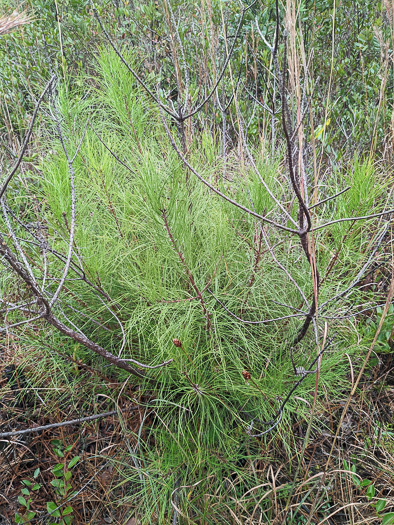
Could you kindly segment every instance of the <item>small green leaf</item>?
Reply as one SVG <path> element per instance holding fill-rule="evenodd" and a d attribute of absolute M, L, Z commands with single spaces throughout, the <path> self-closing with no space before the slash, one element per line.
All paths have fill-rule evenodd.
<path fill-rule="evenodd" d="M 29 496 L 30 494 L 29 490 L 26 488 L 22 488 L 21 491 L 22 494 Z"/>
<path fill-rule="evenodd" d="M 22 480 L 22 483 L 27 486 L 31 486 L 32 484 L 32 482 L 28 480 Z"/>
<path fill-rule="evenodd" d="M 382 525 L 393 525 L 394 523 L 394 512 L 390 512 L 390 513 L 384 515 L 382 521 Z"/>
<path fill-rule="evenodd" d="M 72 472 L 71 471 L 67 471 L 64 475 L 64 479 L 67 481 L 69 481 L 72 476 Z"/>
<path fill-rule="evenodd" d="M 80 457 L 81 456 L 77 456 L 72 459 L 71 460 L 68 465 L 68 469 L 70 469 L 75 466 L 75 464 L 79 461 Z"/>
<path fill-rule="evenodd" d="M 54 479 L 56 480 L 51 481 L 51 485 L 55 487 L 55 488 L 59 488 L 64 487 L 64 481 L 60 479 Z"/>
<path fill-rule="evenodd" d="M 383 500 L 378 500 L 378 501 L 375 506 L 376 510 L 378 513 L 382 511 L 385 507 L 387 503 L 387 501 L 382 499 Z"/>
<path fill-rule="evenodd" d="M 28 520 L 32 520 L 35 517 L 36 513 L 32 511 L 28 511 L 27 515 L 26 516 Z"/>
<path fill-rule="evenodd" d="M 16 513 L 15 516 L 15 520 L 16 524 L 20 523 L 22 519 L 22 516 L 20 514 Z"/>
<path fill-rule="evenodd" d="M 35 479 L 37 478 L 40 472 L 40 468 L 38 468 L 34 471 L 33 478 Z"/>
<path fill-rule="evenodd" d="M 52 472 L 56 477 L 62 477 L 64 473 L 64 464 L 58 464 L 53 467 Z"/>
<path fill-rule="evenodd" d="M 74 511 L 73 510 L 71 506 L 66 507 L 63 511 L 62 516 L 65 516 L 70 514 Z"/>
<path fill-rule="evenodd" d="M 71 451 L 74 445 L 70 445 L 65 448 L 65 452 L 67 452 Z"/>
<path fill-rule="evenodd" d="M 61 515 L 60 510 L 56 508 L 59 506 L 54 502 L 47 502 L 47 510 L 52 516 L 53 517 L 60 517 Z"/>
<path fill-rule="evenodd" d="M 38 490 L 41 486 L 40 484 L 35 484 L 32 488 L 33 492 L 34 491 Z"/>
<path fill-rule="evenodd" d="M 20 504 L 21 505 L 26 507 L 27 505 L 26 499 L 22 496 L 18 496 L 18 501 Z"/>
<path fill-rule="evenodd" d="M 369 486 L 367 490 L 366 495 L 369 500 L 373 498 L 375 495 L 375 487 L 373 484 Z"/>
<path fill-rule="evenodd" d="M 352 477 L 354 484 L 358 487 L 360 486 L 361 482 L 359 478 L 355 475 L 352 475 Z"/>
<path fill-rule="evenodd" d="M 363 487 L 370 485 L 372 483 L 371 480 L 367 479 L 365 479 L 360 482 L 360 486 Z"/>

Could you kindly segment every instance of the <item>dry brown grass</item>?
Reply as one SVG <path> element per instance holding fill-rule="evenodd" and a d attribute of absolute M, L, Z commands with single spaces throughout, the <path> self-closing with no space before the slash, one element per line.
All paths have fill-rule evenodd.
<path fill-rule="evenodd" d="M 32 22 L 32 18 L 26 10 L 19 12 L 15 11 L 9 15 L 0 15 L 0 36 L 7 34 L 14 30 Z"/>
<path fill-rule="evenodd" d="M 81 459 L 73 469 L 71 481 L 72 489 L 78 493 L 67 505 L 72 505 L 74 518 L 73 523 L 103 525 L 122 525 L 130 512 L 130 505 L 117 503 L 127 494 L 128 486 L 121 483 L 124 479 L 118 466 L 124 462 L 127 450 L 134 445 L 133 437 L 140 426 L 144 413 L 129 400 L 135 396 L 132 385 L 118 383 L 110 378 L 99 374 L 89 367 L 85 367 L 74 360 L 76 372 L 82 377 L 71 386 L 67 380 L 54 383 L 48 378 L 36 379 L 38 387 L 31 389 L 31 382 L 34 375 L 34 360 L 45 360 L 46 356 L 36 351 L 33 361 L 26 366 L 22 356 L 22 350 L 17 341 L 13 339 L 9 345 L 0 345 L 0 427 L 2 432 L 10 432 L 52 424 L 96 413 L 101 413 L 104 407 L 108 408 L 108 397 L 111 396 L 112 404 L 118 407 L 119 415 L 105 417 L 85 424 L 75 424 L 0 440 L 0 524 L 7 525 L 15 524 L 15 513 L 24 511 L 17 501 L 23 487 L 22 480 L 32 480 L 33 473 L 37 468 L 41 470 L 36 481 L 42 487 L 32 495 L 31 509 L 37 514 L 32 523 L 48 523 L 47 501 L 60 501 L 51 483 L 54 479 L 53 468 L 58 463 L 67 463 L 77 455 Z M 84 390 L 87 383 L 92 384 L 96 379 L 97 399 L 90 405 L 85 401 Z M 62 458 L 56 455 L 53 439 L 63 442 L 63 450 L 69 446 L 73 447 Z M 10 381 L 11 372 L 15 374 Z M 97 383 L 98 377 L 102 388 Z M 54 391 L 50 396 L 48 390 Z"/>
<path fill-rule="evenodd" d="M 294 473 L 303 447 L 307 423 L 294 418 L 290 431 L 291 451 L 276 434 L 266 445 L 265 458 L 244 467 L 258 473 L 261 484 L 248 490 L 242 497 L 236 494 L 237 478 L 227 480 L 229 499 L 237 497 L 236 513 L 229 509 L 226 523 L 257 525 L 265 525 L 268 512 L 271 524 L 283 525 L 288 524 L 304 525 L 308 522 L 321 525 L 356 525 L 381 523 L 373 506 L 380 498 L 387 501 L 385 512 L 394 511 L 394 437 L 384 429 L 391 423 L 394 406 L 393 355 L 386 354 L 380 365 L 367 371 L 342 423 L 335 442 L 334 438 L 347 397 L 345 391 L 342 399 L 328 400 L 320 406 L 316 416 L 319 420 L 314 426 L 295 481 Z M 39 482 L 43 487 L 35 494 L 34 507 L 40 518 L 34 523 L 45 523 L 46 502 L 54 499 L 52 467 L 62 461 L 54 452 L 52 440 L 61 440 L 66 446 L 73 445 L 67 460 L 79 454 L 81 460 L 75 468 L 72 479 L 73 489 L 80 491 L 72 502 L 76 523 L 103 525 L 107 523 L 123 525 L 133 511 L 133 503 L 118 505 L 118 501 L 126 501 L 131 488 L 124 478 L 124 468 L 130 460 L 127 450 L 134 446 L 133 435 L 141 425 L 143 411 L 124 412 L 121 420 L 116 415 L 83 425 L 75 425 L 3 440 L 0 444 L 0 517 L 3 523 L 11 524 L 16 511 L 23 479 L 30 479 L 37 466 L 41 469 Z M 98 396 L 95 406 L 88 407 L 83 400 L 83 385 L 94 379 L 94 369 L 85 370 L 80 392 L 73 397 L 81 397 L 81 404 L 53 401 L 53 407 L 34 402 L 34 393 L 20 399 L 19 390 L 26 390 L 18 345 L 15 340 L 9 351 L 2 354 L 3 361 L 0 367 L 0 421 L 3 431 L 18 430 L 37 425 L 55 423 L 95 412 L 106 411 L 105 396 Z M 109 378 L 101 377 L 102 385 L 110 388 L 120 409 L 124 409 L 136 394 L 131 385 L 116 384 Z M 19 388 L 11 388 L 4 371 L 13 364 L 18 372 Z M 358 487 L 354 481 L 355 477 L 375 483 L 375 495 L 370 501 L 366 494 L 369 485 Z M 70 386 L 65 382 L 57 385 L 59 395 Z M 344 461 L 357 467 L 354 474 L 346 470 Z M 296 481 L 287 509 L 289 486 Z M 28 377 L 31 370 L 23 368 Z M 263 494 L 258 489 L 264 484 Z M 43 384 L 49 385 L 47 378 Z M 329 465 L 325 472 L 328 457 Z"/>

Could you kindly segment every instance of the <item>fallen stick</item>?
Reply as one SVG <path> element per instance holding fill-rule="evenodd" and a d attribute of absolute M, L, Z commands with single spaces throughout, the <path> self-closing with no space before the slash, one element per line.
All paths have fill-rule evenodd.
<path fill-rule="evenodd" d="M 20 435 L 26 434 L 32 432 L 37 432 L 44 431 L 49 429 L 61 427 L 74 424 L 79 424 L 84 422 L 106 417 L 111 416 L 117 414 L 117 409 L 112 411 L 86 417 L 67 421 L 59 423 L 55 423 L 47 425 L 35 427 L 31 427 L 27 429 L 23 430 L 0 433 L 0 439 Z M 131 409 L 135 409 L 138 407 L 134 407 Z"/>

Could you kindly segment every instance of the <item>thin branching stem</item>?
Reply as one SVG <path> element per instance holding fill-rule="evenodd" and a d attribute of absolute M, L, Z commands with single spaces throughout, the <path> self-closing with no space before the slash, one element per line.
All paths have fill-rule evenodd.
<path fill-rule="evenodd" d="M 32 117 L 29 128 L 25 136 L 21 151 L 14 165 L 6 179 L 0 191 L 0 199 L 2 198 L 10 182 L 17 171 L 23 159 L 26 150 L 30 140 L 36 118 L 38 114 L 39 109 L 44 98 L 48 90 L 52 85 L 56 77 L 57 76 L 53 75 L 44 89 L 36 104 Z"/>

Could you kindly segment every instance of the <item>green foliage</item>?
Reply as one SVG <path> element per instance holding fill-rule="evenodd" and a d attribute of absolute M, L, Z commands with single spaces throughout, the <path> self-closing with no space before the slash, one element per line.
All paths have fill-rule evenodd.
<path fill-rule="evenodd" d="M 283 304 L 298 304 L 300 296 L 278 267 L 274 265 L 261 237 L 260 258 L 256 266 L 259 233 L 255 221 L 206 189 L 197 179 L 186 173 L 174 151 L 170 147 L 155 108 L 130 78 L 113 52 L 102 52 L 98 58 L 99 77 L 94 79 L 95 91 L 83 99 L 60 87 L 58 108 L 63 118 L 63 132 L 71 157 L 84 137 L 74 164 L 76 183 L 76 250 L 87 277 L 107 292 L 125 328 L 126 343 L 122 356 L 154 365 L 173 358 L 171 365 L 148 374 L 160 380 L 155 399 L 146 409 L 154 413 L 154 424 L 148 432 L 155 448 L 141 442 L 130 458 L 149 474 L 141 476 L 133 466 L 126 478 L 140 487 L 131 497 L 134 504 L 140 503 L 139 512 L 142 520 L 154 512 L 163 520 L 169 520 L 175 488 L 202 480 L 195 488 L 177 493 L 182 511 L 203 519 L 215 500 L 202 504 L 206 494 L 216 492 L 216 481 L 238 475 L 237 497 L 259 482 L 241 466 L 259 455 L 245 432 L 252 419 L 258 432 L 259 422 L 271 419 L 279 403 L 294 383 L 287 345 L 299 328 L 298 318 L 257 326 L 241 324 L 221 308 L 206 290 L 203 294 L 204 307 L 209 311 L 211 328 L 188 277 L 189 273 L 200 291 L 208 286 L 232 312 L 252 320 L 285 316 L 290 312 Z M 317 235 L 317 258 L 324 274 L 337 250 L 341 248 L 341 265 L 335 266 L 321 290 L 322 303 L 353 281 L 365 259 L 365 250 L 372 238 L 368 226 L 348 232 L 349 226 L 339 225 Z M 59 145 L 52 141 L 53 154 L 42 163 L 43 176 L 36 193 L 42 192 L 45 216 L 53 248 L 62 252 L 68 237 L 70 192 L 68 168 Z M 67 286 L 72 292 L 67 301 L 76 310 L 67 312 L 69 319 L 77 323 L 84 332 L 117 355 L 119 348 L 116 321 L 100 300 L 78 280 L 70 280 Z M 375 184 L 377 175 L 372 164 L 355 159 L 348 171 L 352 189 L 339 198 L 336 205 L 329 201 L 319 212 L 322 222 L 384 205 L 385 186 Z M 326 390 L 337 391 L 346 381 L 347 362 L 342 353 L 361 353 L 363 345 L 345 322 L 339 322 L 337 345 L 324 356 L 320 379 Z M 253 170 L 233 166 L 231 192 L 238 201 L 249 207 L 251 196 L 259 213 L 272 211 L 271 201 Z M 189 161 L 206 179 L 221 181 L 220 170 L 218 145 L 205 134 L 194 140 L 189 149 Z M 284 248 L 277 233 L 267 232 L 280 262 L 290 268 L 302 287 L 310 280 L 308 263 L 300 259 L 301 247 Z M 258 163 L 268 186 L 283 203 L 291 199 L 288 184 L 278 163 L 259 158 Z M 307 417 L 307 404 L 292 399 L 284 412 L 284 420 L 278 432 L 286 444 L 286 431 L 294 414 Z M 313 375 L 300 386 L 298 398 L 310 400 Z M 305 351 L 295 359 L 307 368 L 315 353 Z M 334 189 L 341 175 L 335 171 L 325 183 Z M 78 356 L 89 362 L 89 351 L 73 347 Z M 109 332 L 88 319 L 99 317 L 101 325 L 111 327 Z M 53 260 L 51 270 L 53 276 L 62 268 Z M 251 371 L 252 381 L 245 381 L 241 371 Z M 135 63 L 135 55 L 124 50 L 129 61 Z M 84 318 L 78 314 L 81 300 L 84 305 Z M 337 314 L 335 303 L 325 315 Z M 64 452 L 54 443 L 57 456 Z M 174 345 L 173 338 L 181 340 L 181 346 Z M 305 345 L 314 348 L 311 339 Z"/>
<path fill-rule="evenodd" d="M 38 467 L 34 472 L 32 480 L 26 479 L 22 481 L 23 487 L 20 493 L 24 495 L 18 497 L 18 501 L 21 507 L 20 511 L 15 514 L 15 523 L 19 524 L 28 523 L 36 516 L 36 512 L 30 509 L 33 502 L 33 498 L 34 492 L 38 491 L 42 487 L 36 480 L 40 472 Z"/>
<path fill-rule="evenodd" d="M 0 58 L 2 66 L 0 70 L 0 88 L 3 95 L 0 117 L 0 130 L 8 132 L 11 141 L 12 133 L 17 135 L 22 134 L 28 124 L 28 117 L 34 107 L 34 102 L 51 76 L 55 74 L 61 78 L 72 79 L 76 72 L 87 68 L 90 61 L 89 50 L 96 40 L 92 16 L 87 0 L 30 0 L 25 6 L 31 18 L 31 22 L 14 32 L 0 37 Z M 20 8 L 20 3 L 13 0 L 5 0 L 2 4 L 3 12 L 10 12 L 16 8 Z M 107 4 L 105 1 L 102 6 L 104 15 Z"/>
<path fill-rule="evenodd" d="M 320 80 L 314 92 L 312 103 L 317 122 L 323 127 L 327 109 L 330 123 L 317 141 L 321 153 L 336 165 L 346 153 L 367 152 L 375 139 L 379 146 L 384 142 L 391 116 L 392 92 L 388 87 L 393 83 L 392 70 L 387 63 L 390 47 L 390 14 L 380 1 L 357 2 L 346 0 L 339 3 L 323 0 L 313 2 L 306 0 L 300 3 L 298 12 L 306 55 L 313 49 L 313 59 L 309 61 L 311 78 Z M 142 75 L 145 80 L 159 82 L 161 94 L 175 101 L 179 94 L 184 95 L 187 69 L 190 104 L 197 101 L 208 76 L 215 78 L 222 66 L 212 57 L 224 56 L 238 25 L 240 14 L 237 2 L 210 2 L 210 8 L 202 11 L 200 2 L 170 2 L 177 25 L 178 36 L 174 40 L 183 79 L 180 84 L 172 61 L 173 49 L 166 36 L 174 21 L 170 12 L 152 0 L 146 2 L 116 3 L 115 7 L 107 0 L 95 2 L 98 13 L 115 40 L 134 48 L 139 61 L 144 64 Z M 31 1 L 30 8 L 35 20 L 23 28 L 0 39 L 0 54 L 2 61 L 0 84 L 4 96 L 2 116 L 2 129 L 19 133 L 25 129 L 27 116 L 32 111 L 32 101 L 53 72 L 76 87 L 81 86 L 77 72 L 92 68 L 92 56 L 101 37 L 89 3 L 85 0 Z M 270 96 L 262 90 L 261 83 L 272 89 L 271 79 L 267 72 L 270 68 L 270 51 L 261 43 L 256 47 L 255 19 L 268 41 L 272 40 L 276 25 L 274 0 L 248 11 L 236 43 L 232 63 L 233 71 L 252 69 L 259 77 L 247 73 L 245 81 L 249 90 L 263 100 Z M 247 91 L 243 90 L 237 94 L 239 108 L 247 121 L 250 117 L 249 132 L 253 139 L 257 137 L 267 116 L 261 108 L 254 108 Z M 234 88 L 233 80 L 226 74 L 218 92 L 229 100 Z M 232 102 L 226 117 L 228 126 L 232 126 L 235 107 Z M 222 34 L 223 19 L 227 25 L 229 38 L 226 42 Z M 16 7 L 14 0 L 6 0 L 5 9 L 11 10 Z M 218 132 L 221 128 L 221 117 L 218 112 L 214 121 Z M 179 49 L 178 40 L 182 42 L 183 52 Z M 210 121 L 208 112 L 203 120 Z"/>
<path fill-rule="evenodd" d="M 339 3 L 324 0 L 313 2 L 307 0 L 304 4 L 303 28 L 306 51 L 314 50 L 314 78 L 321 77 L 321 86 L 316 92 L 316 110 L 326 107 L 326 97 L 329 84 L 331 84 L 331 99 L 329 103 L 331 126 L 327 129 L 326 150 L 329 155 L 334 154 L 327 142 L 334 142 L 336 151 L 335 155 L 343 155 L 346 147 L 360 152 L 369 147 L 377 115 L 376 110 L 385 69 L 383 59 L 385 46 L 390 44 L 389 13 L 382 8 L 382 2 L 345 0 Z M 390 118 L 389 106 L 393 94 L 387 91 L 387 111 L 379 115 L 378 140 L 381 144 L 384 138 L 384 131 Z M 390 79 L 392 83 L 392 72 L 389 72 Z M 337 148 L 340 143 L 343 148 Z"/>
<path fill-rule="evenodd" d="M 350 466 L 344 459 L 344 467 L 347 471 L 352 473 L 351 475 L 353 483 L 360 491 L 364 490 L 366 498 L 370 502 L 370 506 L 374 508 L 379 519 L 382 519 L 382 523 L 389 524 L 393 523 L 394 513 L 390 512 L 383 515 L 381 513 L 385 508 L 388 502 L 387 500 L 382 498 L 375 501 L 375 495 L 376 491 L 375 487 L 374 482 L 368 479 L 363 479 L 359 477 L 356 473 L 356 466 L 353 462 Z"/>
<path fill-rule="evenodd" d="M 392 525 L 394 522 L 394 512 L 391 512 L 384 515 L 382 521 L 382 525 Z"/>
<path fill-rule="evenodd" d="M 122 356 L 155 365 L 172 358 L 170 366 L 147 373 L 159 381 L 139 429 L 119 468 L 131 488 L 126 500 L 144 523 L 155 514 L 159 522 L 168 523 L 176 504 L 187 521 L 225 520 L 224 514 L 239 512 L 239 501 L 248 515 L 267 491 L 253 465 L 264 458 L 269 437 L 257 445 L 245 432 L 266 430 L 259 422 L 270 420 L 295 381 L 288 346 L 299 328 L 301 317 L 257 326 L 239 323 L 215 302 L 207 287 L 234 313 L 253 321 L 290 315 L 287 305 L 299 305 L 301 298 L 289 278 L 274 263 L 256 222 L 208 190 L 185 169 L 170 146 L 158 112 L 113 53 L 102 50 L 93 64 L 88 52 L 97 51 L 97 27 L 86 1 L 60 0 L 57 15 L 51 2 L 34 2 L 37 20 L 19 32 L 1 39 L 0 51 L 4 64 L 0 76 L 8 113 L 2 125 L 22 133 L 32 109 L 31 94 L 37 94 L 53 69 L 62 80 L 58 85 L 58 108 L 70 158 L 80 149 L 74 163 L 77 196 L 75 254 L 89 281 L 110 295 L 116 318 L 96 295 L 70 270 L 63 315 L 93 339 L 117 355 L 122 339 L 118 318 L 126 331 Z M 381 50 L 389 35 L 376 2 L 305 1 L 298 7 L 307 50 L 316 49 L 310 64 L 312 78 L 321 77 L 311 105 L 319 124 L 306 140 L 315 139 L 318 153 L 335 167 L 318 180 L 318 195 L 329 196 L 349 184 L 352 189 L 316 210 L 316 223 L 380 211 L 385 206 L 388 181 L 363 154 L 370 147 L 375 126 L 378 144 L 386 134 L 393 96 L 385 91 L 379 106 L 384 71 Z M 151 1 L 119 4 L 112 17 L 106 1 L 96 7 L 118 42 L 123 42 L 122 52 L 144 80 L 170 104 L 186 87 L 177 78 L 167 37 L 171 17 Z M 28 173 L 30 188 L 25 191 L 18 181 L 9 188 L 14 213 L 32 221 L 38 219 L 29 206 L 32 198 L 45 220 L 45 234 L 53 249 L 65 253 L 70 225 L 70 190 L 68 166 L 60 144 L 53 139 L 52 123 L 44 121 L 43 142 L 47 141 L 41 158 L 28 157 L 35 169 Z M 214 57 L 225 56 L 226 43 L 218 30 L 223 16 L 231 37 L 239 21 L 238 3 L 212 1 L 209 15 L 200 12 L 200 2 L 171 2 L 179 24 L 179 38 L 183 43 L 191 104 L 199 100 L 207 77 L 216 78 L 221 65 Z M 222 121 L 219 112 L 210 116 L 208 103 L 194 125 L 204 131 L 195 134 L 188 145 L 188 160 L 207 179 L 249 208 L 252 199 L 258 213 L 275 215 L 273 201 L 250 166 L 233 159 L 225 163 L 220 143 Z M 316 258 L 324 280 L 319 301 L 323 304 L 354 281 L 378 233 L 366 222 L 354 224 L 343 222 L 315 233 Z M 381 312 L 357 333 L 347 320 L 334 320 L 335 342 L 323 356 L 319 385 L 335 398 L 345 385 L 348 363 L 343 354 L 360 356 L 375 333 Z M 237 105 L 248 124 L 251 147 L 268 188 L 297 216 L 279 150 L 268 159 L 259 132 L 271 124 L 260 107 L 253 108 L 245 89 L 237 90 Z M 56 522 L 68 525 L 75 517 L 66 500 L 73 494 L 72 471 L 80 457 L 67 460 L 70 450 L 59 440 L 52 441 L 53 452 L 62 462 L 52 468 L 54 499 L 47 502 L 47 511 Z M 254 94 L 254 79 L 245 52 L 253 46 L 255 16 L 266 38 L 271 41 L 275 28 L 274 2 L 248 11 L 231 64 L 233 72 L 246 69 L 245 83 Z M 311 374 L 287 406 L 276 437 L 292 457 L 294 449 L 289 437 L 292 422 L 309 418 L 315 378 Z M 264 230 L 279 262 L 287 267 L 303 289 L 309 289 L 310 269 L 298 245 L 286 244 L 278 233 Z M 84 381 L 80 372 L 48 352 L 53 374 L 53 391 L 61 380 L 77 386 Z M 53 345 L 97 368 L 107 363 L 59 335 L 47 334 Z M 16 515 L 16 523 L 25 523 L 35 516 L 33 492 L 41 486 L 27 479 L 18 500 L 23 510 Z M 256 77 L 269 83 L 270 51 L 260 44 L 256 49 Z M 380 514 L 385 510 L 385 499 L 374 502 L 375 486 L 368 480 L 359 480 L 352 469 L 354 482 Z M 354 290 L 342 299 L 340 313 L 346 314 L 360 296 L 366 302 L 375 300 L 375 290 Z M 380 352 L 387 352 L 392 344 L 392 310 L 377 341 Z M 315 355 L 313 337 L 308 338 L 295 360 L 307 369 Z M 62 263 L 47 254 L 52 284 L 62 275 Z M 273 503 L 268 497 L 259 507 L 263 521 L 270 523 Z M 226 74 L 219 89 L 229 100 L 235 85 Z M 224 118 L 234 136 L 235 102 L 231 103 Z M 338 315 L 338 303 L 328 303 L 322 314 L 332 318 Z M 12 293 L 14 284 L 1 275 L 3 293 Z M 288 496 L 289 485 L 278 489 L 277 498 Z M 152 397 L 152 385 L 147 382 L 140 389 Z M 382 516 L 384 523 L 392 523 L 392 512 Z M 204 298 L 199 301 L 189 275 Z M 21 229 L 18 238 L 29 241 L 28 234 Z M 251 381 L 244 380 L 243 370 L 251 372 Z M 46 364 L 37 364 L 37 377 Z M 118 379 L 130 380 L 121 371 Z"/>
<path fill-rule="evenodd" d="M 72 485 L 71 481 L 72 475 L 72 470 L 81 458 L 76 456 L 66 463 L 59 463 L 52 467 L 51 472 L 54 478 L 50 483 L 53 488 L 53 492 L 56 497 L 56 501 L 48 501 L 46 504 L 46 509 L 51 518 L 57 521 L 50 521 L 50 525 L 70 525 L 74 518 L 72 506 L 67 504 L 74 494 L 76 493 L 72 491 Z M 37 513 L 31 510 L 31 506 L 33 503 L 34 492 L 38 491 L 42 486 L 35 481 L 41 472 L 39 467 L 34 472 L 32 480 L 22 480 L 24 486 L 21 490 L 22 496 L 17 497 L 23 511 L 16 513 L 15 518 L 15 523 L 30 523 L 35 517 Z M 62 440 L 52 440 L 52 445 L 54 453 L 59 457 L 63 457 L 72 450 L 73 444 L 65 447 Z"/>
<path fill-rule="evenodd" d="M 376 351 L 379 353 L 385 353 L 387 354 L 391 352 L 394 343 L 393 339 L 394 333 L 394 307 L 392 304 L 389 308 L 388 314 L 384 320 L 381 330 L 376 343 Z M 363 329 L 367 337 L 369 336 L 371 340 L 377 331 L 383 311 L 380 307 L 376 309 L 377 316 L 375 320 L 371 318 L 367 319 L 366 323 Z"/>

